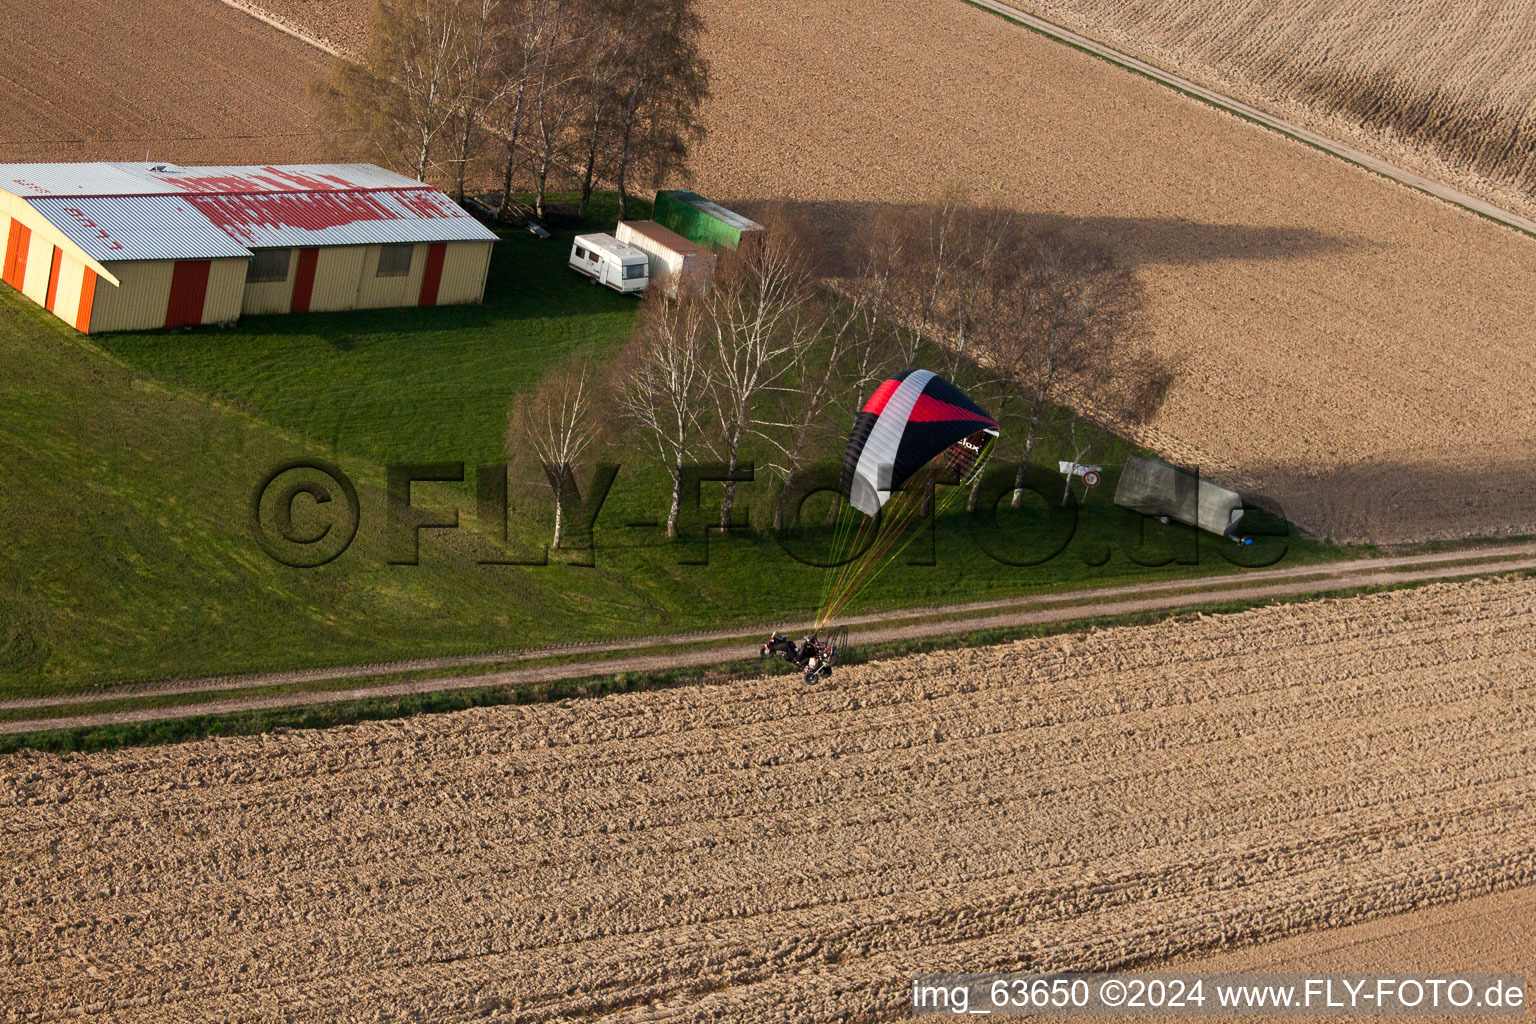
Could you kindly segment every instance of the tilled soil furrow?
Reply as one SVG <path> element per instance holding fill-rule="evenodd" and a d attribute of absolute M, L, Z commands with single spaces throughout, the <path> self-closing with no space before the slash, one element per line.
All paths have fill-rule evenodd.
<path fill-rule="evenodd" d="M 1070 770 L 1047 786 L 1011 767 L 999 772 L 987 761 L 990 743 L 995 735 L 943 743 L 969 752 L 963 759 L 934 758 L 923 762 L 922 786 L 912 786 L 912 763 L 900 765 L 901 785 L 893 786 L 845 764 L 821 781 L 821 797 L 777 805 L 771 795 L 803 792 L 821 768 L 811 765 L 807 776 L 793 779 L 791 785 L 756 789 L 753 812 L 734 810 L 722 815 L 717 808 L 742 808 L 741 789 L 750 790 L 753 779 L 740 780 L 746 785 L 711 793 L 699 806 L 700 814 L 688 817 L 624 816 L 625 836 L 650 848 L 670 841 L 688 849 L 691 826 L 710 825 L 713 855 L 723 854 L 734 839 L 732 824 L 744 822 L 750 835 L 781 818 L 789 828 L 808 814 L 823 814 L 829 805 L 841 808 L 844 820 L 860 805 L 860 791 L 899 793 L 910 807 L 962 805 L 974 801 L 1040 798 L 1075 785 Z M 263 873 L 266 861 L 314 871 L 334 863 L 363 866 L 352 858 L 351 847 L 376 848 L 383 835 L 351 830 L 353 823 L 343 821 L 332 828 L 318 827 L 309 846 L 320 856 L 305 857 L 303 844 L 291 843 L 238 860 L 218 877 L 238 878 Z M 1155 750 L 1130 747 L 1114 753 L 1135 759 L 1139 770 L 1127 773 L 1108 763 L 1093 764 L 1081 785 L 1106 794 L 1158 788 L 1158 779 L 1194 752 L 1182 747 L 1187 738 L 1165 721 Z M 603 839 L 613 833 L 610 808 L 572 807 L 561 817 L 561 841 L 597 842 L 620 858 L 624 851 Z M 1412 751 L 1423 742 L 1396 726 L 1384 735 L 1378 728 L 1352 723 L 1334 742 L 1352 744 L 1368 742 L 1402 752 Z M 407 822 L 401 826 L 385 825 L 401 858 L 437 853 L 442 836 Z M 1500 708 L 1468 706 L 1446 706 L 1434 727 L 1470 737 L 1488 726 L 1479 724 Z M 175 861 L 159 860 L 155 868 L 162 885 L 182 875 L 177 865 L 198 867 L 191 875 L 205 883 L 209 878 L 207 852 L 190 839 Z M 1230 749 L 1205 752 L 1201 760 L 1241 771 L 1254 758 L 1244 738 L 1202 738 L 1197 734 L 1187 742 L 1223 744 Z M 93 877 L 109 879 L 123 848 L 137 845 L 140 839 L 131 835 L 99 845 L 86 862 Z M 534 836 L 512 832 L 487 847 L 482 839 L 481 855 L 510 857 L 515 865 L 527 861 L 519 852 Z M 1286 765 L 1315 762 L 1327 744 L 1310 738 L 1294 740 L 1286 746 Z M 513 802 L 521 819 L 539 821 L 545 808 L 502 790 L 499 795 Z M 1045 741 L 1036 748 L 1016 750 L 1027 763 L 1044 754 L 1057 742 L 1044 728 Z M 254 818 L 280 810 L 253 799 L 249 813 Z M 591 852 L 578 859 L 584 870 L 597 871 L 599 857 Z M 1517 702 L 1510 712 L 1529 720 L 1529 702 Z M 476 820 L 477 833 L 494 824 L 494 813 Z M 882 801 L 871 803 L 874 815 L 891 815 Z M 1353 783 L 1363 789 L 1368 780 L 1361 776 Z M 0 886 L 0 906 L 7 902 Z M 1120 737 L 1108 735 L 1105 746 Z M 998 776 L 983 787 L 990 773 Z M 1247 777 L 1262 780 L 1261 772 Z"/>
<path fill-rule="evenodd" d="M 928 876 L 919 851 L 892 842 L 883 861 L 859 863 L 857 854 L 872 835 L 867 827 L 846 842 L 828 845 L 823 854 L 842 867 L 805 879 L 763 879 L 744 886 L 713 882 L 715 874 L 731 875 L 733 864 L 715 865 L 698 856 L 675 865 L 699 880 L 691 885 L 672 880 L 635 894 L 630 876 L 593 874 L 581 899 L 570 896 L 571 883 L 583 880 L 564 873 L 552 883 L 534 871 L 518 878 L 517 895 L 526 911 L 563 927 L 571 920 L 617 919 L 632 904 L 640 915 L 695 914 L 692 904 L 732 907 L 731 916 L 756 916 L 749 906 L 773 890 L 772 910 L 829 901 L 819 894 L 836 893 L 836 901 L 864 898 L 873 890 L 912 889 Z M 451 883 L 477 903 L 502 901 L 509 895 L 481 863 L 476 871 L 455 872 L 453 858 L 423 858 L 410 872 L 379 886 L 390 913 L 414 920 L 434 920 L 442 907 L 441 887 Z M 1005 858 L 1020 871 L 1041 871 L 1064 864 L 1095 864 L 1090 849 L 1039 848 L 1035 836 L 1079 830 L 1085 823 L 1043 814 L 1026 828 L 1017 810 L 987 803 L 976 815 L 959 815 L 949 823 L 958 838 L 1010 827 L 1019 837 Z M 1398 797 L 1329 806 L 1307 826 L 1308 843 L 1341 846 L 1374 844 L 1377 850 L 1403 845 L 1399 832 L 1429 828 L 1422 822 L 1398 823 Z M 73 950 L 122 956 L 138 946 L 184 942 L 184 937 L 145 929 L 146 909 L 129 899 L 114 906 L 79 907 L 74 911 L 71 942 Z M 182 919 L 216 921 L 208 942 L 217 947 L 244 936 L 259 947 L 265 927 L 260 921 L 258 895 L 236 888 L 211 886 L 205 897 L 184 903 Z M 1440 801 L 1442 818 L 1461 814 L 1469 796 L 1483 815 L 1506 814 L 1530 797 L 1522 790 L 1508 796 L 1510 784 L 1523 787 L 1528 780 L 1516 771 L 1470 783 L 1447 784 L 1415 795 L 1421 803 L 1430 798 Z M 1216 841 L 1273 857 L 1274 826 L 1297 820 L 1270 813 L 1243 820 L 1224 819 L 1221 828 L 1180 828 L 1181 840 L 1199 850 Z M 357 909 L 333 899 L 345 890 L 345 880 L 338 872 L 334 878 L 285 878 L 282 895 L 292 903 L 358 924 Z M 1120 823 L 1098 825 L 1103 844 L 1133 859 L 1147 853 L 1166 860 L 1170 853 L 1128 813 Z M 790 844 L 763 844 L 733 870 L 751 873 L 751 864 L 780 862 L 789 846 L 805 840 L 792 836 Z M 964 844 L 948 843 L 942 878 L 970 871 Z M 39 931 L 40 920 L 24 912 L 9 918 L 17 932 Z M 1346 841 L 1334 837 L 1342 819 L 1350 822 Z M 538 939 L 530 935 L 527 945 L 562 941 L 559 937 Z M 635 851 L 653 859 L 658 852 L 644 849 Z M 414 916 L 405 913 L 413 905 L 424 913 Z"/>
<path fill-rule="evenodd" d="M 1105 966 L 1326 925 L 1531 880 L 1536 816 L 1536 580 L 1510 579 L 1030 641 L 844 669 L 824 690 L 764 679 L 552 706 L 489 709 L 353 728 L 87 755 L 15 755 L 0 780 L 2 1020 L 104 1014 L 120 1020 L 399 1017 L 427 1020 L 667 1019 L 828 1021 L 898 1015 L 907 976 L 928 969 Z"/>
<path fill-rule="evenodd" d="M 1010 703 L 1023 700 L 1046 715 L 1052 707 L 1080 708 L 1085 698 L 1105 690 L 1097 685 L 1087 691 L 1056 696 L 1051 703 L 1034 698 L 1015 685 L 1004 690 L 967 688 L 960 694 L 925 695 L 922 714 L 937 721 L 947 702 L 961 702 L 960 715 L 974 715 L 973 703 L 984 698 L 994 703 L 998 720 L 1007 721 L 1012 717 L 1004 713 Z M 1138 682 L 1134 690 L 1122 690 L 1120 711 L 1128 704 L 1127 695 L 1136 691 L 1165 700 L 1214 700 L 1224 686 L 1242 686 L 1242 676 L 1230 671 L 1239 664 L 1239 656 L 1234 655 L 1221 671 L 1182 678 L 1162 672 Z M 848 710 L 862 710 L 857 727 L 825 730 L 826 734 L 841 741 L 856 739 L 863 733 L 887 735 L 892 726 L 913 727 L 910 694 L 899 697 L 889 697 L 877 707 L 861 700 L 850 704 L 846 699 L 836 716 L 848 720 Z M 577 770 L 570 778 L 595 787 L 610 788 L 611 782 L 596 771 L 605 766 L 628 773 L 643 762 L 651 771 L 656 759 L 644 748 L 644 737 L 629 739 L 634 753 L 624 760 L 611 761 L 573 756 L 568 766 Z M 1359 675 L 1383 674 L 1447 663 L 1454 651 L 1454 660 L 1472 661 L 1487 656 L 1486 648 L 1450 643 L 1442 645 L 1432 662 L 1421 654 L 1384 664 L 1374 659 Z M 671 747 L 677 759 L 686 760 L 724 754 L 733 748 L 740 754 L 757 745 L 771 747 L 784 739 L 784 731 L 765 732 L 759 722 L 756 729 L 738 728 L 735 743 L 722 742 L 700 749 Z M 103 802 L 107 814 L 141 813 L 143 809 L 130 804 L 131 791 L 113 802 Z M 1523 651 L 1500 650 L 1506 657 L 1517 656 L 1525 660 L 1536 659 L 1536 642 L 1527 633 L 1513 639 L 1528 649 Z M 354 791 L 370 791 L 378 785 L 373 768 L 361 768 L 352 773 L 360 777 Z M 47 804 L 46 795 L 38 796 L 43 786 L 36 784 L 9 793 L 12 801 L 37 799 Z M 565 779 L 539 775 L 538 785 L 547 792 L 573 783 Z M 1293 688 L 1300 684 L 1282 677 L 1265 685 L 1264 689 Z M 792 731 L 795 719 L 786 711 L 792 704 L 779 699 L 786 709 L 784 717 L 773 719 Z M 539 771 L 519 764 L 514 754 L 507 762 L 510 771 Z M 546 758 L 549 763 L 544 770 L 560 772 L 560 761 Z M 177 783 L 178 788 L 195 789 L 200 783 L 184 780 Z M 448 773 L 435 767 L 433 774 L 433 786 Z M 1298 655 L 1282 659 L 1291 667 L 1303 659 Z M 89 798 L 72 788 L 72 798 L 77 801 Z M 1354 674 L 1340 673 L 1338 682 L 1358 677 Z M 235 778 L 249 777 L 252 773 L 241 770 Z M 157 806 L 164 800 L 158 793 L 153 798 Z M 188 800 L 199 799 L 197 794 L 187 793 Z M 1091 709 L 1090 714 L 1104 714 L 1101 709 Z M 1025 727 L 1039 722 L 1032 720 L 1021 723 Z M 798 752 L 798 756 L 812 756 L 813 752 Z M 216 780 L 210 775 L 206 784 L 214 785 Z M 391 753 L 390 758 L 398 761 L 398 751 Z M 1229 691 L 1221 695 L 1229 698 L 1237 694 Z M 484 756 L 474 763 L 483 767 Z M 1254 659 L 1240 659 L 1252 664 Z"/>

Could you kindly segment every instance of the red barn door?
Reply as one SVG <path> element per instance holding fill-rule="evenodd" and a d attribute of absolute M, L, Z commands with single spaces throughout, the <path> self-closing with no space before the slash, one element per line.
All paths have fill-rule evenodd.
<path fill-rule="evenodd" d="M 202 324 L 204 306 L 211 265 L 209 260 L 179 261 L 175 264 L 165 323 L 166 328 Z"/>

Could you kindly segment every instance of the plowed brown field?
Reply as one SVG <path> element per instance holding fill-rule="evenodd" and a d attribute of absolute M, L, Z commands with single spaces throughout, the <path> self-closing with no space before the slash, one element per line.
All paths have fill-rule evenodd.
<path fill-rule="evenodd" d="M 923 196 L 956 181 L 1036 217 L 1110 242 L 1134 264 L 1147 285 L 1154 344 L 1186 359 L 1187 372 L 1144 439 L 1243 488 L 1272 496 L 1297 521 L 1326 536 L 1380 541 L 1536 529 L 1536 344 L 1536 243 L 954 0 L 777 4 L 706 0 L 717 91 L 708 113 L 715 130 L 697 161 L 699 189 L 734 201 L 787 195 L 836 225 L 840 215 Z"/>
<path fill-rule="evenodd" d="M 148 159 L 184 163 L 278 163 L 345 159 L 351 151 L 347 141 L 316 122 L 307 88 L 324 73 L 327 56 L 223 4 L 201 0 L 135 0 L 131 5 L 98 0 L 0 0 L 0 18 L 5 38 L 0 50 L 0 162 Z"/>
<path fill-rule="evenodd" d="M 0 769 L 0 1016 L 50 1020 L 80 1011 L 123 1019 L 608 1019 L 835 1020 L 901 1016 L 908 976 L 917 969 L 1106 967 L 1361 919 L 1536 880 L 1536 579 L 1469 583 L 916 657 L 846 670 L 815 690 L 773 679 L 535 707 L 484 710 L 351 728 L 92 755 L 10 757 Z"/>
<path fill-rule="evenodd" d="M 786 197 L 832 230 L 875 208 L 925 198 L 950 183 L 1118 247 L 1148 285 L 1153 344 L 1185 361 L 1187 373 L 1142 439 L 1165 453 L 1277 504 L 1296 522 L 1333 539 L 1383 542 L 1536 531 L 1536 242 L 956 1 L 702 0 L 716 87 L 705 116 L 712 133 L 694 161 L 699 190 L 740 205 Z M 269 0 L 264 6 L 328 39 L 355 46 L 362 38 L 367 0 Z"/>

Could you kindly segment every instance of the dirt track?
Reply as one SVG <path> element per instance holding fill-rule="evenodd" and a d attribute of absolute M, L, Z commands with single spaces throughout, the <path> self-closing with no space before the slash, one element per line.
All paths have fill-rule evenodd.
<path fill-rule="evenodd" d="M 727 630 L 465 656 L 444 656 L 407 661 L 176 680 L 145 686 L 133 684 L 98 693 L 0 700 L 0 710 L 35 709 L 44 717 L 0 720 L 0 734 L 83 727 L 306 706 L 352 700 L 575 679 L 630 671 L 661 672 L 684 667 L 717 665 L 750 657 L 769 627 Z M 1536 570 L 1536 545 L 1525 543 L 1272 568 L 1196 579 L 1177 579 L 851 616 L 838 623 L 852 628 L 848 642 L 860 646 L 1056 623 L 1068 623 L 1240 601 L 1278 600 L 1306 595 Z M 414 677 L 350 687 L 250 696 L 239 691 L 409 673 Z M 152 697 L 196 694 L 197 702 L 109 711 L 92 710 L 92 702 L 123 696 Z M 532 667 L 491 669 L 475 674 L 434 677 L 416 673 L 531 661 Z M 76 714 L 49 717 L 66 708 L 79 708 Z"/>
<path fill-rule="evenodd" d="M 316 122 L 307 88 L 325 73 L 326 56 L 224 5 L 203 0 L 139 0 L 127 5 L 100 0 L 0 0 L 0 20 L 5 26 L 6 42 L 0 49 L 0 89 L 7 99 L 0 111 L 0 161 L 119 160 L 166 160 L 183 163 L 277 163 L 344 159 L 352 152 L 346 141 Z"/>
<path fill-rule="evenodd" d="M 1356 920 L 1535 880 L 1536 580 L 1469 583 L 889 662 L 848 671 L 810 692 L 773 680 L 100 755 L 7 758 L 0 797 L 3 1013 L 54 1016 L 119 1007 L 118 1019 L 209 1019 L 506 1018 L 837 1020 L 898 1014 L 908 974 L 921 968 L 1089 967 L 1146 960 Z"/>

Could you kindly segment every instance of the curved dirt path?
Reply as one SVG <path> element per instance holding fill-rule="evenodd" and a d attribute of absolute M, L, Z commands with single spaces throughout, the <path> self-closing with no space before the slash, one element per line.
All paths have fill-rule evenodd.
<path fill-rule="evenodd" d="M 1110 61 L 1219 108 L 1301 141 L 1382 176 L 1530 235 L 1536 236 L 1536 222 L 1484 200 L 1371 155 L 1163 69 L 1055 23 L 998 0 L 965 0 L 1052 38 Z"/>
<path fill-rule="evenodd" d="M 904 1019 L 912 973 L 949 970 L 1064 970 L 1147 964 L 1391 915 L 1536 883 L 1536 579 L 1484 580 L 917 656 L 851 668 L 811 691 L 773 678 L 299 732 L 81 755 L 14 754 L 0 775 L 0 969 L 9 1017 L 22 1019 L 205 1020 L 833 1021 Z"/>
<path fill-rule="evenodd" d="M 1194 607 L 1219 602 L 1289 598 L 1314 593 L 1536 570 L 1536 544 L 1525 543 L 1267 570 L 1205 580 L 1175 580 L 974 603 L 946 609 L 929 608 L 849 617 L 852 644 L 874 644 Z M 97 726 L 279 708 L 301 707 L 359 699 L 536 683 L 633 671 L 653 671 L 720 664 L 748 657 L 765 630 L 685 634 L 599 644 L 361 666 L 180 681 L 156 687 L 59 698 L 27 698 L 0 703 L 0 708 L 55 708 L 123 697 L 207 693 L 413 671 L 426 671 L 574 654 L 639 650 L 692 643 L 711 646 L 549 664 L 470 675 L 407 680 L 340 689 L 259 697 L 226 697 L 176 706 L 0 721 L 0 734 Z M 718 646 L 739 640 L 741 649 Z"/>

